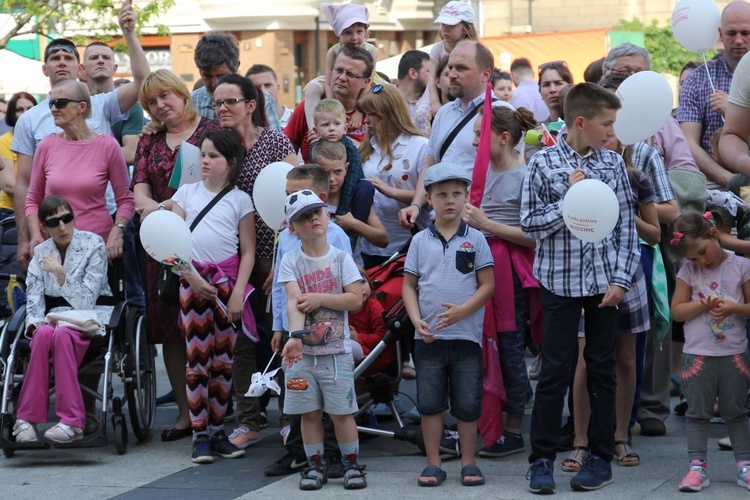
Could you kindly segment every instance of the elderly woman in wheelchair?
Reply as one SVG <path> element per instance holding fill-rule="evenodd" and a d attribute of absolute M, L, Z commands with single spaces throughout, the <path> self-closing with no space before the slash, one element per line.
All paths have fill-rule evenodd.
<path fill-rule="evenodd" d="M 50 238 L 36 247 L 27 273 L 27 297 L 26 337 L 31 338 L 31 356 L 18 401 L 16 421 L 12 431 L 18 443 L 37 441 L 36 425 L 47 421 L 50 378 L 49 360 L 52 360 L 56 396 L 55 409 L 60 422 L 45 432 L 44 438 L 59 443 L 67 443 L 82 439 L 86 416 L 81 390 L 78 384 L 77 372 L 89 345 L 90 338 L 78 324 L 63 322 L 51 323 L 46 313 L 50 305 L 69 303 L 69 307 L 53 307 L 52 313 L 73 309 L 101 324 L 106 324 L 112 310 L 112 306 L 94 306 L 98 296 L 111 294 L 107 280 L 107 255 L 104 240 L 96 234 L 74 229 L 74 214 L 70 204 L 60 196 L 48 196 L 39 206 L 38 214 L 41 226 Z"/>

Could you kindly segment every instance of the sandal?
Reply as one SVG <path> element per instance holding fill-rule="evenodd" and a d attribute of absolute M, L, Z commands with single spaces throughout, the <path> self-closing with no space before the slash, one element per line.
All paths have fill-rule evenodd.
<path fill-rule="evenodd" d="M 299 486 L 299 490 L 317 490 L 321 489 L 323 485 L 327 483 L 327 475 L 325 469 L 321 469 L 317 467 L 310 467 L 301 472 L 301 476 Z"/>
<path fill-rule="evenodd" d="M 467 465 L 462 468 L 461 473 L 461 482 L 463 486 L 477 486 L 485 484 L 485 479 L 482 473 L 479 468 L 475 465 Z M 475 477 L 479 479 L 469 479 L 471 477 Z"/>
<path fill-rule="evenodd" d="M 566 472 L 579 472 L 584 461 L 588 456 L 591 450 L 586 446 L 574 446 L 569 455 L 561 464 L 561 469 Z M 581 457 L 580 455 L 582 451 L 583 455 Z"/>
<path fill-rule="evenodd" d="M 344 489 L 350 490 L 353 489 L 362 489 L 367 487 L 366 475 L 365 471 L 365 466 L 356 464 L 347 466 L 344 475 Z"/>
<path fill-rule="evenodd" d="M 446 472 L 439 467 L 434 465 L 429 465 L 423 470 L 418 479 L 418 485 L 421 487 L 433 487 L 440 486 L 445 480 L 447 476 Z M 436 481 L 425 481 L 421 478 L 434 478 Z"/>
<path fill-rule="evenodd" d="M 632 450 L 632 446 L 630 441 L 620 440 L 615 441 L 615 449 L 618 445 L 623 447 L 623 452 L 620 456 L 616 454 L 617 461 L 617 465 L 626 467 L 631 466 L 638 466 L 640 462 L 640 458 L 638 454 Z"/>

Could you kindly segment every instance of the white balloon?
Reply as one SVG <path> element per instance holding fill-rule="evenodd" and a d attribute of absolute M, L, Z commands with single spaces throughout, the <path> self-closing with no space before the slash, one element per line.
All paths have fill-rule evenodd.
<path fill-rule="evenodd" d="M 568 229 L 573 235 L 586 242 L 597 242 L 607 237 L 613 230 L 619 218 L 619 204 L 616 194 L 608 185 L 601 181 L 593 179 L 584 179 L 574 184 L 567 192 L 563 200 L 562 210 L 564 221 Z"/>
<path fill-rule="evenodd" d="M 185 220 L 175 213 L 167 210 L 157 210 L 148 215 L 141 223 L 140 236 L 143 247 L 150 256 L 160 262 L 175 257 L 189 261 L 192 255 L 192 236 L 189 228 Z"/>
<path fill-rule="evenodd" d="M 671 116 L 673 99 L 672 90 L 667 80 L 661 74 L 651 71 L 637 72 L 630 76 L 622 83 L 617 91 L 617 95 L 621 99 L 622 107 L 618 110 L 614 130 L 619 141 L 624 145 L 628 145 L 648 139 L 660 130 Z"/>
<path fill-rule="evenodd" d="M 253 189 L 253 202 L 257 212 L 265 223 L 273 230 L 279 230 L 285 219 L 284 207 L 286 199 L 286 175 L 294 167 L 290 164 L 285 162 L 275 162 L 268 165 L 261 170 L 256 179 Z"/>
<path fill-rule="evenodd" d="M 712 48 L 719 38 L 718 30 L 721 22 L 721 14 L 717 5 L 713 0 L 681 0 L 676 5 L 672 13 L 671 28 L 676 40 L 687 50 L 698 53 L 702 53 Z"/>

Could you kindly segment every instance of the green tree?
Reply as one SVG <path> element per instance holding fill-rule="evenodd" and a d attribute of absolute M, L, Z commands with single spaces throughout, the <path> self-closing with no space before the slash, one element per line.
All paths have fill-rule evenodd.
<path fill-rule="evenodd" d="M 690 60 L 700 60 L 701 56 L 685 49 L 675 39 L 669 26 L 660 27 L 657 20 L 653 20 L 651 25 L 647 26 L 635 17 L 632 21 L 621 20 L 613 29 L 624 31 L 635 31 L 644 33 L 645 48 L 649 51 L 653 70 L 660 73 L 669 73 L 678 75 L 683 65 Z M 706 53 L 706 57 L 710 60 L 716 52 L 712 49 Z"/>
<path fill-rule="evenodd" d="M 9 41 L 18 36 L 33 34 L 45 36 L 61 33 L 67 33 L 75 25 L 76 35 L 82 37 L 93 34 L 104 38 L 121 33 L 116 19 L 122 3 L 115 3 L 111 0 L 0 0 L 0 12 L 12 17 L 9 31 L 0 38 L 0 49 L 5 48 Z M 136 3 L 135 10 L 138 16 L 137 25 L 138 30 L 148 25 L 149 21 L 156 18 L 160 14 L 165 12 L 174 4 L 174 0 L 147 0 Z M 170 33 L 164 25 L 153 26 L 157 34 L 164 35 Z"/>

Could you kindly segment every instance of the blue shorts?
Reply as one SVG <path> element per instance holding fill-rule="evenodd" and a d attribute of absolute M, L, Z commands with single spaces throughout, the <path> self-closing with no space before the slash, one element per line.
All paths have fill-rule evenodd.
<path fill-rule="evenodd" d="M 483 394 L 482 361 L 481 346 L 475 342 L 464 340 L 439 340 L 429 343 L 419 340 L 415 340 L 415 361 L 418 409 L 422 415 L 437 415 L 448 409 L 448 396 L 450 396 L 450 412 L 458 421 L 473 422 L 478 420 L 481 414 L 481 402 Z"/>

